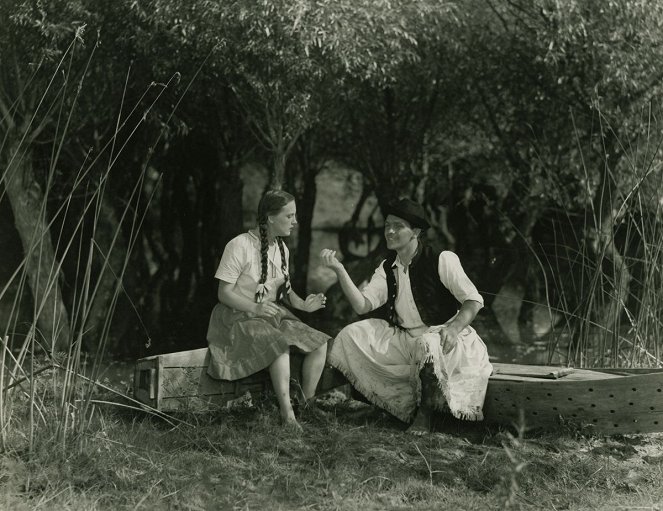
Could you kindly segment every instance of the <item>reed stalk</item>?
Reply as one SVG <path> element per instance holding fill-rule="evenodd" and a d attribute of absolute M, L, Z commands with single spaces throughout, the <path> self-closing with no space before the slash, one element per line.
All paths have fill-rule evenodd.
<path fill-rule="evenodd" d="M 663 232 L 662 199 L 659 191 L 663 182 L 662 161 L 660 151 L 663 140 L 654 141 L 648 138 L 643 153 L 625 148 L 621 174 L 629 180 L 607 190 L 594 190 L 593 196 L 587 188 L 583 209 L 572 213 L 568 207 L 562 216 L 573 230 L 565 235 L 553 224 L 552 244 L 548 246 L 529 244 L 530 250 L 536 259 L 546 290 L 546 307 L 563 315 L 561 325 L 552 329 L 548 346 L 548 359 L 560 358 L 569 365 L 599 367 L 663 366 L 660 347 L 663 340 Z M 564 193 L 563 184 L 553 175 L 547 175 L 549 180 L 560 196 Z M 595 202 L 614 204 L 615 208 L 606 215 L 595 208 Z M 582 157 L 585 178 L 589 183 L 591 173 Z M 605 136 L 615 136 L 607 123 L 602 128 Z M 548 297 L 551 291 L 556 296 L 553 304 Z M 579 228 L 575 220 L 579 218 L 584 219 Z"/>
<path fill-rule="evenodd" d="M 17 399 L 26 384 L 28 448 L 31 453 L 34 448 L 38 421 L 43 421 L 63 455 L 68 451 L 72 438 L 82 441 L 94 415 L 100 372 L 117 302 L 124 289 L 122 281 L 129 264 L 146 211 L 155 191 L 145 200 L 142 196 L 145 173 L 156 143 L 163 134 L 162 129 L 137 175 L 133 179 L 133 187 L 106 253 L 102 253 L 95 239 L 108 184 L 111 179 L 126 179 L 117 174 L 116 167 L 120 156 L 163 94 L 180 75 L 173 75 L 166 84 L 150 84 L 130 108 L 125 110 L 124 94 L 112 135 L 93 159 L 87 156 L 74 175 L 70 187 L 54 212 L 49 215 L 46 208 L 55 179 L 55 173 L 61 154 L 69 136 L 69 130 L 80 93 L 94 55 L 94 48 L 90 53 L 75 87 L 69 87 L 73 54 L 76 45 L 72 43 L 58 63 L 29 123 L 54 123 L 54 136 L 39 214 L 46 229 L 33 231 L 27 254 L 0 292 L 1 301 L 14 285 L 16 293 L 2 340 L 0 375 L 0 439 L 4 450 L 8 447 L 8 435 L 19 422 L 16 412 Z M 56 288 L 66 258 L 74 258 L 77 270 L 73 285 L 68 329 L 69 336 L 65 351 L 55 352 L 50 340 L 42 337 L 37 327 L 37 319 L 47 305 L 46 297 Z M 40 255 L 45 242 L 49 242 L 57 222 L 61 225 L 54 237 L 56 257 L 48 269 L 47 284 L 38 300 L 33 300 L 31 320 L 27 335 L 20 341 L 19 324 L 22 302 L 27 294 L 28 270 L 27 259 L 31 253 Z M 89 365 L 83 347 L 89 326 L 90 312 L 97 296 L 103 275 L 110 272 L 116 281 L 95 353 Z M 50 377 L 50 392 L 56 405 L 46 404 L 40 397 L 45 369 L 37 366 L 41 362 L 48 363 L 47 368 L 57 368 Z M 116 242 L 127 233 L 129 238 L 128 250 L 122 254 L 122 268 L 112 269 L 109 255 L 120 245 Z M 14 166 L 29 150 L 26 133 L 8 158 Z M 161 88 L 143 109 L 142 115 L 137 115 L 149 91 L 155 87 Z M 53 100 L 49 98 L 52 86 L 61 75 L 64 79 Z M 92 226 L 89 239 L 83 240 L 85 223 L 90 218 Z M 95 178 L 101 158 L 107 158 L 107 163 Z M 74 198 L 82 195 L 84 202 L 74 209 Z M 124 88 L 125 96 L 131 74 L 128 70 Z M 63 325 L 53 324 L 53 331 L 57 332 Z M 9 340 L 11 332 L 15 343 L 10 345 Z M 3 140 L 0 153 L 6 148 Z M 7 169 L 1 178 L 7 179 Z M 68 56 L 69 66 L 64 65 Z"/>

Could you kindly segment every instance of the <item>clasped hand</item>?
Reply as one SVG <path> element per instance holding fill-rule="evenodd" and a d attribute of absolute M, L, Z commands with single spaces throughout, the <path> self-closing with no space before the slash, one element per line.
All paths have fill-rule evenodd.
<path fill-rule="evenodd" d="M 256 305 L 255 312 L 256 316 L 263 318 L 268 318 L 276 316 L 280 310 L 279 306 L 272 302 L 267 301 L 265 302 L 259 303 Z"/>

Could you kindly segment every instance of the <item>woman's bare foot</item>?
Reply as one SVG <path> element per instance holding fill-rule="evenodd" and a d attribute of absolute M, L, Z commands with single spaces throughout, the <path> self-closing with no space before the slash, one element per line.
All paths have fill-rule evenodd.
<path fill-rule="evenodd" d="M 298 433 L 303 431 L 303 429 L 293 414 L 291 417 L 281 417 L 281 423 L 284 429 L 290 431 Z"/>
<path fill-rule="evenodd" d="M 289 410 L 282 411 L 281 418 L 281 423 L 284 429 L 291 431 L 297 431 L 301 432 L 302 428 L 295 416 L 293 409 L 292 410 L 291 406 Z"/>

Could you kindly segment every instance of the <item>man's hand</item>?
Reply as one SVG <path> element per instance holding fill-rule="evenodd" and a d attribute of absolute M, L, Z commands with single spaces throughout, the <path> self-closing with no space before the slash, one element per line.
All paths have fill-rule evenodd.
<path fill-rule="evenodd" d="M 451 352 L 458 342 L 460 331 L 454 326 L 452 324 L 446 325 L 436 326 L 429 328 L 428 332 L 438 333 L 440 337 L 440 345 L 442 346 L 443 352 L 445 355 Z"/>
<path fill-rule="evenodd" d="M 302 310 L 306 312 L 313 312 L 325 307 L 326 301 L 326 297 L 322 292 L 317 294 L 311 294 L 304 300 Z"/>
<path fill-rule="evenodd" d="M 276 316 L 279 313 L 280 309 L 274 302 L 265 302 L 256 304 L 255 310 L 254 312 L 258 317 L 263 318 L 268 318 Z"/>
<path fill-rule="evenodd" d="M 323 249 L 320 253 L 321 260 L 323 265 L 331 269 L 336 272 L 338 270 L 343 268 L 342 263 L 337 259 L 336 255 L 336 251 L 329 249 Z"/>
<path fill-rule="evenodd" d="M 364 296 L 354 283 L 342 264 L 336 257 L 336 251 L 329 249 L 323 249 L 320 254 L 322 264 L 334 271 L 338 279 L 341 288 L 344 294 L 349 301 L 354 311 L 358 314 L 365 314 L 373 309 L 371 302 Z"/>

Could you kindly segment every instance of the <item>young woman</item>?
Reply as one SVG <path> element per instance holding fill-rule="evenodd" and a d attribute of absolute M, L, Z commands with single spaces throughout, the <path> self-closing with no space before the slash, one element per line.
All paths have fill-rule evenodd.
<path fill-rule="evenodd" d="M 305 354 L 302 369 L 302 395 L 307 401 L 313 397 L 325 363 L 328 336 L 304 324 L 281 304 L 285 300 L 295 309 L 312 312 L 324 307 L 326 298 L 323 294 L 311 294 L 305 299 L 300 298 L 290 287 L 288 259 L 289 251 L 281 238 L 288 236 L 297 222 L 294 197 L 286 192 L 273 190 L 267 192 L 259 202 L 257 227 L 232 239 L 226 246 L 215 276 L 219 281 L 218 302 L 212 313 L 207 334 L 212 359 L 208 371 L 211 377 L 227 380 L 236 380 L 268 368 L 279 405 L 283 425 L 300 429 L 294 414 L 289 395 L 290 368 L 289 355 L 291 345 Z"/>

